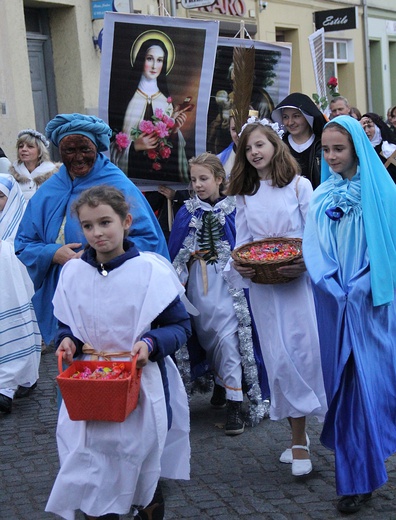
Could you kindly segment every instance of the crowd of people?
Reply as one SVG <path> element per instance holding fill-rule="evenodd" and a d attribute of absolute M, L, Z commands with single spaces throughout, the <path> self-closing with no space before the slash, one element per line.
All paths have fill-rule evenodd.
<path fill-rule="evenodd" d="M 32 128 L 20 131 L 16 141 L 17 160 L 12 164 L 0 150 L 0 263 L 13 276 L 3 279 L 0 317 L 0 412 L 11 413 L 13 398 L 26 397 L 37 387 L 42 342 L 55 344 L 57 356 L 68 366 L 76 359 L 90 359 L 92 355 L 123 361 L 136 356 L 142 380 L 137 408 L 122 422 L 72 421 L 64 403 L 60 404 L 57 431 L 60 468 L 45 510 L 71 520 L 79 509 L 87 519 L 118 519 L 132 509 L 139 520 L 162 520 L 165 511 L 159 478 L 189 479 L 190 461 L 188 401 L 192 382 L 204 379 L 213 392 L 208 405 L 225 409 L 225 435 L 242 435 L 248 426 L 257 426 L 266 415 L 276 421 L 287 419 L 291 432 L 289 445 L 279 450 L 279 462 L 289 465 L 296 479 L 312 473 L 308 417 L 324 423 L 320 442 L 334 452 L 339 512 L 355 514 L 388 479 L 384 461 L 396 451 L 395 397 L 396 377 L 396 308 L 394 300 L 396 281 L 396 136 L 396 106 L 389 110 L 386 121 L 373 112 L 362 114 L 342 96 L 332 98 L 329 119 L 305 93 L 291 93 L 275 107 L 269 120 L 251 116 L 237 132 L 234 117 L 230 116 L 230 146 L 217 156 L 207 151 L 187 161 L 191 192 L 183 192 L 168 241 L 146 197 L 106 154 L 112 133 L 108 125 L 97 117 L 80 114 L 60 114 L 49 122 L 44 135 Z M 301 240 L 302 255 L 276 272 L 284 280 L 259 284 L 255 267 L 231 256 L 234 248 L 278 238 Z M 56 164 L 49 157 L 50 142 L 58 148 L 62 163 Z M 175 191 L 162 185 L 159 192 L 166 198 L 175 199 Z M 163 52 L 157 41 L 144 52 Z"/>

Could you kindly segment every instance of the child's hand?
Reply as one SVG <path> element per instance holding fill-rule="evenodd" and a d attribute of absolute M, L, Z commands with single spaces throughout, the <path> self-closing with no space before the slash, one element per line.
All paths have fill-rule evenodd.
<path fill-rule="evenodd" d="M 73 258 L 80 258 L 83 252 L 84 251 L 76 252 L 73 250 L 79 248 L 83 245 L 80 243 L 69 243 L 60 247 L 55 253 L 53 257 L 52 262 L 57 264 L 64 265 L 68 261 Z"/>
<path fill-rule="evenodd" d="M 300 258 L 296 260 L 291 264 L 287 266 L 279 267 L 277 270 L 278 273 L 290 278 L 296 278 L 300 276 L 306 269 L 305 263 L 303 258 Z"/>
<path fill-rule="evenodd" d="M 238 262 L 234 261 L 232 263 L 233 268 L 244 278 L 248 278 L 251 279 L 256 273 L 256 272 L 253 268 L 244 266 L 243 264 L 239 264 Z"/>
<path fill-rule="evenodd" d="M 163 185 L 159 185 L 161 186 L 158 186 L 158 192 L 166 197 L 167 199 L 172 200 L 173 200 L 176 194 L 175 190 Z"/>
<path fill-rule="evenodd" d="M 65 337 L 60 344 L 58 348 L 55 353 L 56 356 L 62 356 L 62 357 L 66 364 L 70 365 L 73 361 L 73 357 L 76 351 L 76 346 L 74 342 L 69 337 Z"/>
<path fill-rule="evenodd" d="M 142 341 L 137 341 L 134 345 L 132 349 L 132 355 L 133 357 L 136 353 L 138 356 L 137 363 L 137 367 L 139 368 L 143 368 L 148 362 L 149 356 L 148 347 L 146 343 Z"/>

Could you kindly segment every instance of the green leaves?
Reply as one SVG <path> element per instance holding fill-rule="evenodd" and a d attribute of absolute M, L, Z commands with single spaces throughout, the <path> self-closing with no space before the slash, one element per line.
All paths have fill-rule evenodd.
<path fill-rule="evenodd" d="M 328 105 L 328 101 L 326 97 L 327 96 L 318 97 L 320 96 L 316 93 L 312 93 L 312 98 L 315 103 L 322 112 L 326 109 Z"/>
<path fill-rule="evenodd" d="M 202 258 L 209 264 L 213 264 L 217 263 L 218 257 L 218 252 L 216 246 L 216 242 L 220 240 L 222 236 L 222 227 L 217 217 L 211 212 L 204 212 L 202 219 L 202 225 L 201 229 L 197 231 L 197 239 L 200 253 L 202 254 Z"/>

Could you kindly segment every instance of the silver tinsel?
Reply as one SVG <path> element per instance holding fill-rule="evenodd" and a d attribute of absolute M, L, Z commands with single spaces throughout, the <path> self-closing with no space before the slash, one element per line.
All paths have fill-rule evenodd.
<path fill-rule="evenodd" d="M 237 290 L 228 285 L 228 290 L 233 300 L 233 305 L 239 324 L 238 331 L 239 345 L 244 378 L 248 388 L 247 395 L 249 399 L 249 407 L 247 421 L 250 426 L 257 425 L 263 418 L 269 416 L 269 401 L 263 401 L 258 377 L 258 373 L 254 355 L 251 325 L 251 319 L 246 299 L 243 290 Z M 196 252 L 196 231 L 202 228 L 202 219 L 193 214 L 202 206 L 202 202 L 196 197 L 185 202 L 185 206 L 192 216 L 189 226 L 190 231 L 183 242 L 183 246 L 173 261 L 173 265 L 179 277 L 184 271 L 191 255 Z M 209 390 L 212 380 L 211 376 L 199 378 L 199 381 L 191 382 L 189 357 L 187 347 L 185 346 L 176 353 L 177 364 L 188 394 L 190 395 L 197 389 L 201 391 Z M 211 209 L 223 227 L 227 217 L 235 208 L 235 197 L 226 197 Z M 218 260 L 217 264 L 222 271 L 229 260 L 231 251 L 229 242 L 220 239 L 216 244 L 216 249 L 218 253 Z"/>

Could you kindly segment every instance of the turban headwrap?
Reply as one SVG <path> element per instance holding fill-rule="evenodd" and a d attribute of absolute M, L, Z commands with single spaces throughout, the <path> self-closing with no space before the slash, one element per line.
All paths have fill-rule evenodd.
<path fill-rule="evenodd" d="M 82 135 L 88 137 L 96 146 L 99 153 L 108 150 L 110 143 L 110 139 L 112 132 L 109 126 L 101 119 L 94 116 L 90 116 L 77 113 L 71 114 L 59 114 L 46 125 L 46 136 L 51 140 L 54 145 L 59 146 L 60 141 L 65 137 L 69 135 Z"/>

